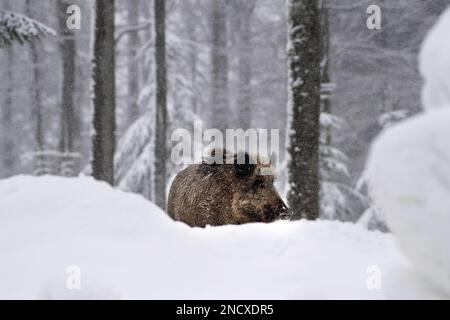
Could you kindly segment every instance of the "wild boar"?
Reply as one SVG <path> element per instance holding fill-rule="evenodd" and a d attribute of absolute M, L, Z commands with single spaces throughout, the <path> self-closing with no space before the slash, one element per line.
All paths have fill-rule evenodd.
<path fill-rule="evenodd" d="M 168 201 L 167 213 L 175 220 L 184 222 L 191 226 L 203 227 L 207 225 L 216 226 L 230 224 L 240 224 L 252 222 L 271 222 L 281 218 L 286 218 L 288 214 L 288 209 L 273 185 L 275 177 L 271 163 L 262 162 L 259 156 L 251 157 L 246 153 L 242 154 L 235 154 L 223 149 L 223 161 L 215 161 L 211 163 L 211 159 L 203 159 L 203 163 L 191 165 L 178 174 L 171 185 Z M 209 156 L 214 157 L 217 151 L 213 150 Z"/>

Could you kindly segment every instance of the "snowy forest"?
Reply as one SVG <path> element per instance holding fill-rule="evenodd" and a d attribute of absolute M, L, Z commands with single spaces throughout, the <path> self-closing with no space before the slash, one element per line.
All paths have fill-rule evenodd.
<path fill-rule="evenodd" d="M 450 172 L 449 115 L 450 97 L 450 78 L 443 70 L 450 68 L 448 36 L 450 24 L 449 0 L 108 0 L 0 0 L 0 250 L 0 286 L 0 298 L 54 299 L 216 298 L 255 299 L 368 298 L 450 298 Z M 267 130 L 271 148 L 277 146 L 269 164 L 246 152 L 244 164 L 238 163 L 238 149 L 231 169 L 204 162 L 198 164 L 174 161 L 177 131 L 194 137 L 197 123 L 224 135 L 227 130 Z M 258 277 L 302 263 L 301 267 L 261 284 Z M 219 149 L 211 151 L 203 140 L 200 151 L 189 143 L 189 152 L 215 157 Z M 212 270 L 198 271 L 200 264 L 232 270 L 218 280 Z M 175 255 L 187 265 L 181 273 L 172 264 Z M 40 275 L 32 281 L 26 275 L 30 267 Z M 272 166 L 278 174 L 260 174 Z M 232 267 L 226 263 L 233 258 L 241 261 Z M 315 247 L 321 256 L 310 257 Z M 7 248 L 6 243 L 15 243 L 16 249 Z M 196 283 L 196 273 L 205 280 Z M 247 270 L 237 279 L 232 275 Z M 228 158 L 228 150 L 218 157 Z"/>

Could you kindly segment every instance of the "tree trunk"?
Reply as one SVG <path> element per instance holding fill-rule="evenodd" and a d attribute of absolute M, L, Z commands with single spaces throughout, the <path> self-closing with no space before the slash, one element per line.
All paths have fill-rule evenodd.
<path fill-rule="evenodd" d="M 93 104 L 94 102 L 94 115 L 93 124 L 95 132 L 93 139 L 93 157 L 92 166 L 94 178 L 107 182 L 112 185 L 114 182 L 114 170 L 113 163 L 115 148 L 115 56 L 114 33 L 114 15 L 115 13 L 114 0 L 97 0 L 96 5 L 95 40 L 94 47 L 94 66 L 93 71 L 94 93 Z"/>
<path fill-rule="evenodd" d="M 197 17 L 195 14 L 196 6 L 199 4 L 196 2 L 192 3 L 187 1 L 182 1 L 182 7 L 184 20 L 184 24 L 190 41 L 188 59 L 190 78 L 190 82 L 192 91 L 190 100 L 191 108 L 194 113 L 199 113 L 198 107 L 198 103 L 196 91 L 197 75 L 198 54 L 197 43 Z"/>
<path fill-rule="evenodd" d="M 155 142 L 155 203 L 164 210 L 166 206 L 166 162 L 167 158 L 166 141 L 167 115 L 166 97 L 167 93 L 166 64 L 165 31 L 165 0 L 155 0 L 154 5 L 155 31 L 155 56 L 156 78 L 156 119 Z"/>
<path fill-rule="evenodd" d="M 320 119 L 320 15 L 317 0 L 289 0 L 289 23 L 290 43 L 288 51 L 289 58 L 290 86 L 290 97 L 291 119 L 289 137 L 289 151 L 290 160 L 288 165 L 290 189 L 288 193 L 288 200 L 293 213 L 292 219 L 299 219 L 304 218 L 313 220 L 319 217 L 319 147 Z"/>
<path fill-rule="evenodd" d="M 32 116 L 35 126 L 34 130 L 35 146 L 36 151 L 42 151 L 43 147 L 42 117 L 42 102 L 39 85 L 41 78 L 41 72 L 39 64 L 40 60 L 38 54 L 36 45 L 34 41 L 30 41 L 30 53 L 32 65 L 32 80 L 30 94 L 32 109 Z M 26 11 L 28 16 L 35 18 L 35 11 L 32 7 L 31 1 L 27 0 L 26 5 Z"/>
<path fill-rule="evenodd" d="M 12 47 L 5 50 L 7 64 L 6 62 L 6 69 L 5 76 L 7 85 L 5 90 L 4 103 L 0 106 L 2 107 L 1 114 L 2 126 L 0 132 L 2 140 L 2 150 L 3 150 L 1 158 L 2 163 L 2 167 L 4 171 L 3 178 L 12 175 L 14 171 L 14 159 L 13 154 L 14 150 L 13 131 L 13 98 L 14 78 L 13 71 L 14 57 Z M 9 11 L 9 1 L 5 1 L 5 9 Z"/>
<path fill-rule="evenodd" d="M 150 1 L 144 1 L 140 3 L 140 12 L 143 17 L 143 20 L 149 22 L 149 27 L 144 29 L 141 33 L 142 44 L 149 43 L 147 42 L 153 41 L 154 36 L 153 34 L 154 30 L 153 7 L 153 3 Z M 150 85 L 152 83 L 154 76 L 153 63 L 153 59 L 146 59 L 140 55 L 139 62 L 143 67 L 138 68 L 139 81 L 142 85 L 142 88 L 139 94 L 144 90 L 146 86 Z"/>
<path fill-rule="evenodd" d="M 76 173 L 74 159 L 67 153 L 72 153 L 74 150 L 75 128 L 79 127 L 76 123 L 78 118 L 75 116 L 74 103 L 76 88 L 76 48 L 75 35 L 73 31 L 66 27 L 66 21 L 67 17 L 66 10 L 72 4 L 67 0 L 58 0 L 57 5 L 57 10 L 60 33 L 62 36 L 60 48 L 62 56 L 62 95 L 61 130 L 59 146 L 59 151 L 64 155 L 60 162 L 59 173 L 64 176 L 74 176 Z"/>
<path fill-rule="evenodd" d="M 212 6 L 211 23 L 212 37 L 211 64 L 212 68 L 211 73 L 212 88 L 211 97 L 211 127 L 224 131 L 229 127 L 231 114 L 230 115 L 228 96 L 228 66 L 227 43 L 226 3 L 226 1 L 220 0 L 212 0 Z"/>
<path fill-rule="evenodd" d="M 136 58 L 137 51 L 139 47 L 139 35 L 137 31 L 129 32 L 128 39 L 128 53 L 127 57 L 128 61 L 128 103 L 127 122 L 128 126 L 132 124 L 139 116 L 139 107 L 137 102 L 138 98 L 139 90 L 139 83 L 138 66 Z M 138 24 L 139 20 L 139 4 L 137 0 L 127 1 L 127 24 L 130 26 Z"/>
<path fill-rule="evenodd" d="M 252 46 L 251 45 L 251 17 L 255 3 L 253 0 L 249 0 L 245 2 L 238 2 L 237 7 L 239 11 L 235 13 L 238 15 L 239 32 L 238 59 L 238 91 L 237 95 L 238 109 L 240 112 L 238 116 L 240 127 L 246 130 L 251 128 L 252 116 L 252 106 L 251 79 L 252 75 L 251 70 Z"/>
<path fill-rule="evenodd" d="M 60 152 L 73 152 L 74 128 L 75 123 L 74 108 L 75 78 L 75 63 L 76 53 L 75 36 L 72 30 L 68 29 L 66 25 L 66 17 L 65 13 L 67 8 L 70 4 L 67 0 L 58 0 L 58 14 L 59 26 L 62 37 L 61 49 L 62 55 L 62 111 Z"/>
<path fill-rule="evenodd" d="M 30 41 L 30 55 L 32 66 L 32 73 L 30 93 L 30 97 L 32 109 L 31 113 L 34 126 L 34 130 L 35 150 L 37 153 L 33 158 L 34 165 L 33 173 L 36 175 L 48 174 L 49 170 L 47 161 L 41 153 L 44 148 L 43 144 L 44 144 L 43 130 L 42 99 L 39 85 L 42 78 L 39 56 L 35 41 Z M 30 0 L 26 0 L 26 13 L 29 17 L 36 18 L 36 10 Z"/>

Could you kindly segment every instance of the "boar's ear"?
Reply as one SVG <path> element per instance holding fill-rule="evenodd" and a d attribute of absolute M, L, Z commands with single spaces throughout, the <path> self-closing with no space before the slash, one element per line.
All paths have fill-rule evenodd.
<path fill-rule="evenodd" d="M 199 167 L 200 172 L 204 174 L 205 175 L 211 174 L 212 173 L 219 168 L 219 165 L 226 164 L 226 160 L 228 155 L 230 154 L 228 150 L 224 149 L 212 148 L 207 155 L 202 158 L 202 162 Z"/>
<path fill-rule="evenodd" d="M 256 168 L 256 164 L 254 164 L 250 163 L 250 157 L 248 153 L 242 154 L 243 153 L 234 156 L 234 168 L 237 176 L 242 178 L 251 176 Z"/>
<path fill-rule="evenodd" d="M 212 165 L 223 164 L 227 164 L 227 158 L 231 155 L 232 157 L 232 153 L 231 153 L 226 149 L 212 148 L 207 155 L 203 157 L 202 162 L 202 163 Z"/>

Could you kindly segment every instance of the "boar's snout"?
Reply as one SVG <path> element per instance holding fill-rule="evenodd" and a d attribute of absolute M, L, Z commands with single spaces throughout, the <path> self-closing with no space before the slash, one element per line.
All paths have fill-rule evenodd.
<path fill-rule="evenodd" d="M 278 207 L 277 210 L 277 215 L 280 219 L 285 220 L 286 220 L 290 219 L 291 213 L 289 209 L 286 205 L 281 199 Z"/>
<path fill-rule="evenodd" d="M 277 201 L 275 201 L 275 203 L 265 206 L 265 211 L 261 216 L 263 217 L 261 221 L 266 222 L 272 222 L 280 219 L 282 220 L 286 220 L 290 219 L 290 211 L 288 207 L 286 205 L 281 198 L 278 197 Z"/>

